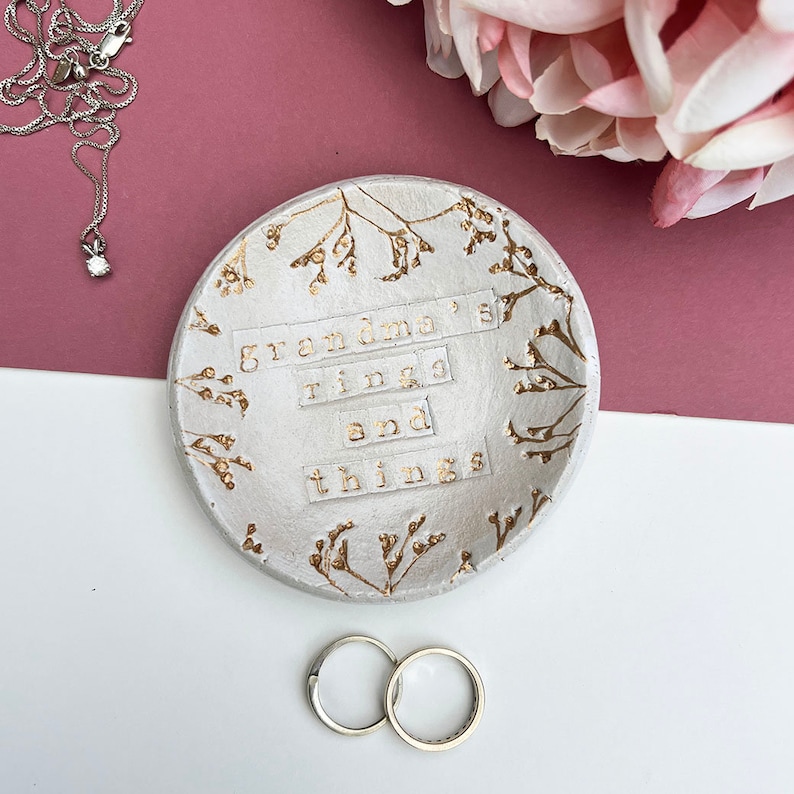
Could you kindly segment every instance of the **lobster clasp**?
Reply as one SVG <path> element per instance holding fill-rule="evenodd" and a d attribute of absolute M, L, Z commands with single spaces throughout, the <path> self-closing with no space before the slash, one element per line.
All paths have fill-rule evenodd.
<path fill-rule="evenodd" d="M 109 60 L 116 57 L 126 43 L 132 43 L 132 37 L 129 35 L 131 31 L 131 24 L 126 21 L 119 21 L 115 27 L 106 33 L 100 42 L 98 50 L 100 58 Z"/>

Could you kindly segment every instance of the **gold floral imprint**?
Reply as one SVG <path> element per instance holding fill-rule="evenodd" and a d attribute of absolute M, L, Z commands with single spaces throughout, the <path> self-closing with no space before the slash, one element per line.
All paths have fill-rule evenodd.
<path fill-rule="evenodd" d="M 496 533 L 496 551 L 498 552 L 503 548 L 508 537 L 515 528 L 519 518 L 524 510 L 520 505 L 509 514 L 500 519 L 498 512 L 492 512 L 488 517 L 488 522 L 494 526 Z M 531 493 L 533 502 L 530 516 L 526 528 L 530 529 L 538 513 L 545 504 L 550 501 L 550 497 L 536 488 Z"/>
<path fill-rule="evenodd" d="M 495 240 L 495 233 L 492 228 L 493 215 L 469 198 L 462 196 L 459 201 L 427 217 L 409 220 L 359 186 L 355 186 L 357 191 L 391 215 L 396 222 L 397 229 L 388 229 L 352 207 L 343 189 L 339 187 L 334 195 L 292 215 L 283 223 L 269 225 L 264 231 L 268 249 L 274 252 L 280 243 L 283 230 L 297 218 L 309 214 L 321 207 L 336 203 L 340 206 L 339 216 L 315 243 L 289 264 L 294 269 L 316 266 L 317 270 L 308 287 L 312 295 L 318 294 L 321 287 L 329 282 L 325 264 L 331 263 L 352 277 L 357 276 L 356 259 L 356 241 L 351 221 L 355 218 L 371 226 L 386 240 L 390 248 L 392 271 L 380 277 L 385 282 L 397 281 L 422 264 L 422 255 L 435 253 L 435 249 L 416 228 L 454 212 L 462 213 L 464 217 L 460 224 L 470 237 L 464 248 L 465 255 L 471 255 L 481 243 Z"/>
<path fill-rule="evenodd" d="M 263 547 L 261 542 L 258 542 L 254 539 L 257 531 L 256 523 L 249 523 L 247 527 L 245 540 L 241 544 L 241 548 L 245 551 L 249 551 L 255 554 L 259 555 L 263 553 Z"/>
<path fill-rule="evenodd" d="M 218 289 L 221 297 L 226 297 L 233 294 L 240 295 L 246 290 L 253 288 L 255 283 L 248 273 L 246 256 L 248 239 L 243 238 L 235 253 L 228 259 L 221 269 L 220 276 L 214 283 L 215 288 Z"/>
<path fill-rule="evenodd" d="M 193 307 L 193 311 L 196 316 L 194 320 L 188 326 L 188 330 L 195 330 L 203 332 L 213 336 L 218 336 L 222 334 L 220 327 L 216 324 L 209 321 L 205 313 L 197 307 Z"/>
<path fill-rule="evenodd" d="M 235 486 L 234 475 L 232 466 L 237 466 L 244 470 L 253 471 L 255 467 L 251 462 L 238 455 L 233 458 L 224 454 L 230 452 L 236 442 L 235 438 L 228 434 L 201 434 L 190 431 L 182 431 L 187 435 L 196 437 L 190 444 L 185 444 L 185 454 L 211 469 L 227 490 L 233 490 Z"/>
<path fill-rule="evenodd" d="M 474 571 L 474 567 L 471 563 L 472 555 L 468 550 L 461 550 L 461 564 L 452 576 L 449 583 L 452 584 L 462 574 Z"/>
<path fill-rule="evenodd" d="M 386 579 L 383 585 L 377 585 L 356 571 L 349 560 L 348 538 L 344 537 L 337 547 L 338 539 L 355 526 L 351 519 L 329 532 L 327 538 L 317 540 L 315 546 L 317 551 L 309 557 L 309 562 L 332 586 L 345 595 L 350 595 L 335 579 L 336 572 L 347 574 L 385 597 L 391 596 L 417 562 L 437 545 L 445 540 L 446 535 L 442 533 L 432 534 L 423 539 L 413 539 L 427 517 L 423 514 L 409 523 L 406 534 L 400 545 L 398 535 L 385 533 L 379 535 L 382 557 L 386 572 Z"/>
<path fill-rule="evenodd" d="M 196 394 L 204 400 L 229 407 L 238 406 L 243 418 L 250 404 L 243 390 L 235 388 L 223 390 L 206 384 L 209 382 L 214 382 L 228 387 L 233 385 L 234 379 L 231 373 L 218 378 L 216 371 L 213 367 L 205 367 L 201 372 L 176 379 L 175 383 Z"/>

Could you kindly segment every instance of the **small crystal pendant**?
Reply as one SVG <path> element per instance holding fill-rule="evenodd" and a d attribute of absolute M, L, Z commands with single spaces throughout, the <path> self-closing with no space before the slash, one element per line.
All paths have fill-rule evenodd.
<path fill-rule="evenodd" d="M 95 240 L 93 247 L 83 243 L 82 248 L 87 255 L 86 264 L 89 274 L 93 277 L 102 277 L 107 275 L 112 271 L 109 263 L 100 250 L 100 245 L 99 240 Z"/>
<path fill-rule="evenodd" d="M 92 277 L 101 277 L 107 275 L 111 272 L 111 268 L 107 260 L 101 255 L 93 255 L 85 261 L 89 272 Z"/>

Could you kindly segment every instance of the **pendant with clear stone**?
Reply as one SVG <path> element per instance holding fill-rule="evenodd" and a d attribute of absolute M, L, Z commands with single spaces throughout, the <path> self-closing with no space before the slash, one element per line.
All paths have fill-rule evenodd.
<path fill-rule="evenodd" d="M 92 246 L 82 242 L 82 248 L 87 255 L 86 264 L 89 274 L 93 277 L 102 277 L 107 275 L 112 271 L 109 263 L 103 254 L 103 245 L 97 237 Z"/>
<path fill-rule="evenodd" d="M 94 255 L 86 261 L 87 268 L 92 277 L 101 277 L 111 273 L 111 268 L 107 260 L 101 255 Z"/>

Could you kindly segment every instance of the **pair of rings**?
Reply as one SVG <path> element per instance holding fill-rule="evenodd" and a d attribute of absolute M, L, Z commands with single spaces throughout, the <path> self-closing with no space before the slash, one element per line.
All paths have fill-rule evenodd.
<path fill-rule="evenodd" d="M 473 733 L 480 721 L 484 708 L 485 694 L 482 680 L 477 670 L 469 660 L 455 651 L 441 647 L 428 647 L 416 650 L 399 661 L 390 648 L 376 639 L 363 635 L 350 635 L 339 639 L 325 647 L 312 662 L 307 677 L 307 693 L 310 705 L 318 718 L 329 728 L 338 733 L 349 736 L 365 735 L 376 731 L 389 722 L 400 737 L 413 747 L 427 751 L 440 751 L 450 749 L 462 743 Z M 440 655 L 449 657 L 461 664 L 470 677 L 473 687 L 473 703 L 471 713 L 461 728 L 450 736 L 440 739 L 421 739 L 408 732 L 399 722 L 396 713 L 402 694 L 402 674 L 409 665 L 418 659 L 430 655 Z M 385 715 L 377 721 L 365 727 L 353 728 L 341 724 L 328 715 L 321 702 L 319 687 L 320 672 L 323 664 L 330 655 L 344 645 L 355 642 L 368 643 L 380 649 L 395 665 L 387 681 L 383 702 Z"/>

